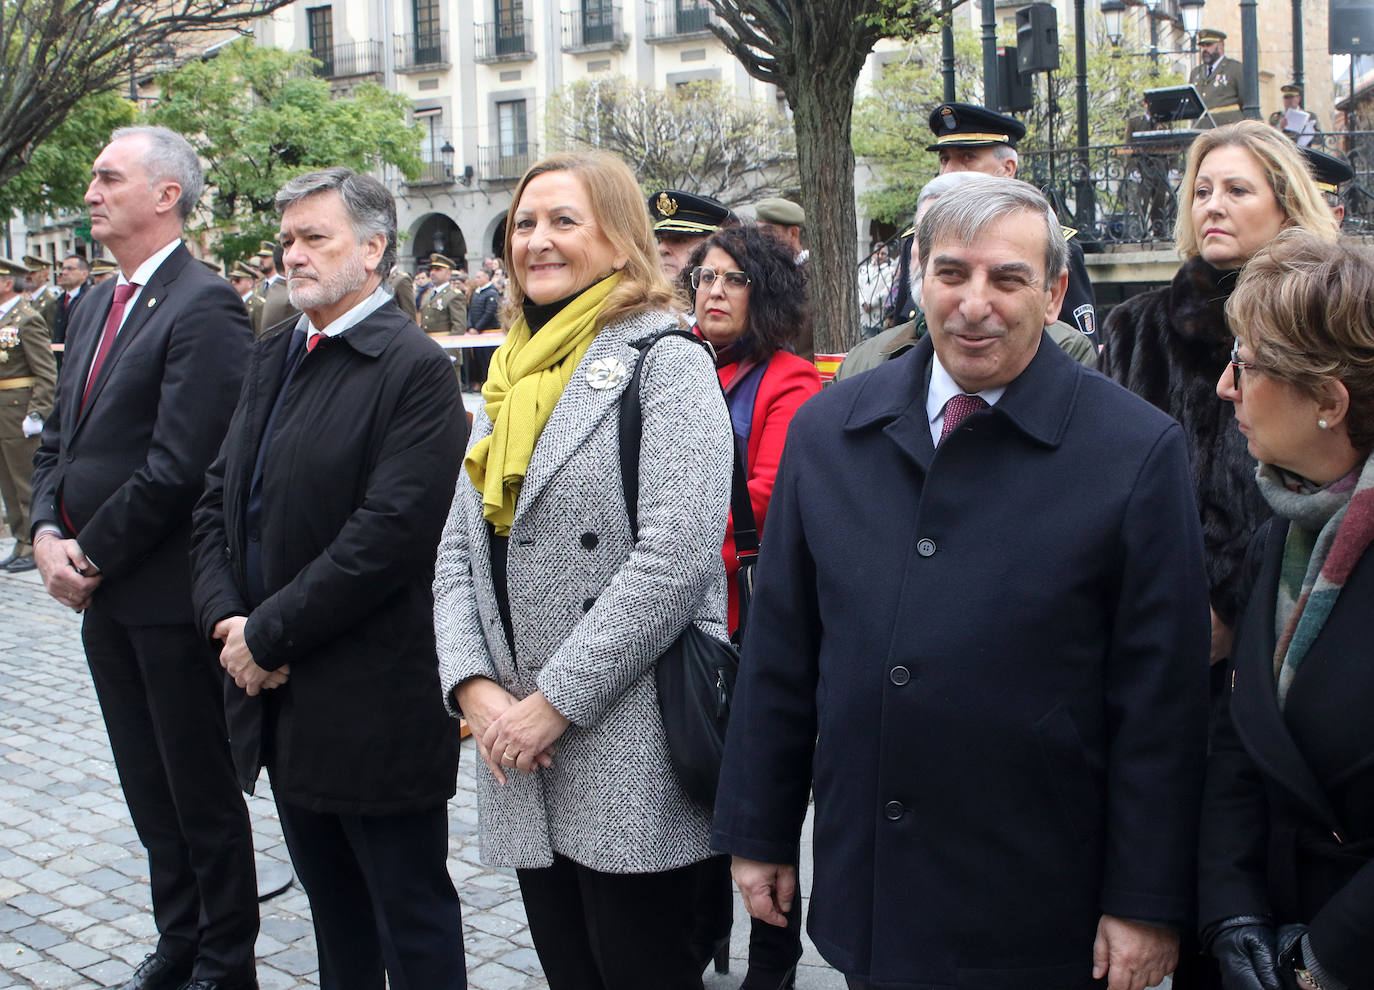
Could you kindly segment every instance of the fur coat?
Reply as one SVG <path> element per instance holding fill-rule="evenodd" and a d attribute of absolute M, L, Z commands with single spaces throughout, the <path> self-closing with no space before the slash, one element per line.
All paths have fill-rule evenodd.
<path fill-rule="evenodd" d="M 1105 322 L 1099 367 L 1102 372 L 1175 418 L 1185 428 L 1191 471 L 1203 532 L 1212 607 L 1227 625 L 1234 626 L 1240 607 L 1239 578 L 1250 537 L 1270 513 L 1255 483 L 1255 461 L 1234 422 L 1234 408 L 1215 394 L 1217 379 L 1229 363 L 1233 337 L 1226 324 L 1224 308 L 1239 273 L 1215 270 L 1198 256 L 1185 261 L 1169 285 L 1134 297 L 1114 308 Z"/>

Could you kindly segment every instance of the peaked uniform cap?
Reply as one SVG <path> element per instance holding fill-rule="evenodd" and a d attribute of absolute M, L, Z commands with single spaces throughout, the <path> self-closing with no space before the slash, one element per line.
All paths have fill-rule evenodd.
<path fill-rule="evenodd" d="M 431 268 L 437 267 L 452 270 L 455 268 L 455 263 L 447 257 L 438 253 L 432 253 L 429 257 L 429 264 Z"/>
<path fill-rule="evenodd" d="M 27 266 L 26 273 L 31 273 L 50 268 L 52 267 L 52 263 L 44 258 L 35 255 L 25 254 L 22 259 L 23 264 Z"/>
<path fill-rule="evenodd" d="M 678 190 L 665 189 L 649 195 L 647 204 L 654 231 L 709 235 L 734 218 L 730 210 L 715 199 Z"/>
<path fill-rule="evenodd" d="M 940 104 L 930 113 L 929 124 L 936 141 L 925 150 L 934 151 L 946 147 L 989 147 L 1003 144 L 1015 149 L 1017 143 L 1026 133 L 1025 125 L 1015 118 L 977 105 L 953 102 Z"/>
<path fill-rule="evenodd" d="M 1318 188 L 1325 193 L 1336 195 L 1340 185 L 1354 179 L 1354 170 L 1350 163 L 1345 160 L 1320 150 L 1309 147 L 1300 147 L 1299 151 L 1303 156 L 1312 172 Z"/>
<path fill-rule="evenodd" d="M 1227 37 L 1226 33 L 1220 30 L 1208 28 L 1204 28 L 1199 31 L 1197 37 L 1198 44 L 1203 44 L 1214 43 L 1220 41 L 1224 42 Z"/>
<path fill-rule="evenodd" d="M 8 258 L 0 257 L 0 277 L 12 276 L 17 278 L 28 274 L 29 268 L 22 264 L 17 263 Z"/>

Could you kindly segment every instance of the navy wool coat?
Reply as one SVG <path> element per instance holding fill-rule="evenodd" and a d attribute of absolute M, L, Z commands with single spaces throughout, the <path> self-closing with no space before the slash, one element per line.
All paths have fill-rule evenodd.
<path fill-rule="evenodd" d="M 731 721 L 713 834 L 716 849 L 778 864 L 793 856 L 812 783 L 815 791 L 814 877 L 808 930 L 821 952 L 836 968 L 884 987 L 975 990 L 1067 990 L 1091 986 L 1091 950 L 1101 913 L 1182 928 L 1191 917 L 1197 816 L 1205 741 L 1209 624 L 1201 542 L 1181 430 L 1162 413 L 1071 359 L 1043 335 L 1036 355 L 994 408 L 974 414 L 936 451 L 924 408 L 933 352 L 929 336 L 904 356 L 827 390 L 804 404 L 791 425 L 774 494 Z"/>
<path fill-rule="evenodd" d="M 250 791 L 261 766 L 268 765 L 277 798 L 323 813 L 398 814 L 433 808 L 455 794 L 459 728 L 443 708 L 433 633 L 431 584 L 438 541 L 453 493 L 468 429 L 450 359 L 397 307 L 387 304 L 308 355 L 284 391 L 262 478 L 261 565 L 266 597 L 255 601 L 247 581 L 245 509 L 263 432 L 278 392 L 292 329 L 256 342 L 239 403 L 194 515 L 194 595 L 199 625 L 207 636 L 223 617 L 248 615 L 245 636 L 256 663 L 269 670 L 290 664 L 287 684 L 251 698 L 226 679 L 226 709 L 232 752 L 242 785 Z"/>
<path fill-rule="evenodd" d="M 1374 665 L 1370 661 L 1370 621 L 1374 611 L 1374 552 L 1363 553 L 1293 680 L 1282 713 L 1277 704 L 1273 666 L 1277 590 L 1287 522 L 1275 517 L 1258 533 L 1250 555 L 1259 573 L 1237 632 L 1229 705 L 1216 713 L 1203 807 L 1198 918 L 1203 927 L 1236 915 L 1267 915 L 1276 924 L 1307 924 L 1319 965 L 1354 990 L 1374 988 L 1374 719 Z"/>

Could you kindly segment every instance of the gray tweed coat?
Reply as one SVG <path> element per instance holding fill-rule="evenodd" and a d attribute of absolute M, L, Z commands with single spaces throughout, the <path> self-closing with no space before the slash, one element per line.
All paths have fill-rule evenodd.
<path fill-rule="evenodd" d="M 511 656 L 503 634 L 490 566 L 490 542 L 477 490 L 462 475 L 439 549 L 434 587 L 436 636 L 446 705 L 456 684 L 473 676 L 488 676 L 520 699 L 539 689 L 573 723 L 558 742 L 553 766 L 527 776 L 514 772 L 502 788 L 480 760 L 477 765 L 482 862 L 527 869 L 551 865 L 554 851 L 601 873 L 638 873 L 673 869 L 708 857 L 710 813 L 686 799 L 669 764 L 655 687 L 654 662 L 690 620 L 722 640 L 726 602 L 721 549 L 728 510 L 731 463 L 731 425 L 715 371 L 705 350 L 677 337 L 658 342 L 644 357 L 638 543 L 632 545 L 619 468 L 618 406 L 638 353 L 629 343 L 673 325 L 673 316 L 652 311 L 607 326 L 597 335 L 550 417 L 534 449 L 510 530 L 507 582 L 516 656 Z M 625 373 L 612 387 L 592 387 L 587 371 L 619 362 Z M 491 433 L 485 410 L 476 413 L 470 443 Z"/>

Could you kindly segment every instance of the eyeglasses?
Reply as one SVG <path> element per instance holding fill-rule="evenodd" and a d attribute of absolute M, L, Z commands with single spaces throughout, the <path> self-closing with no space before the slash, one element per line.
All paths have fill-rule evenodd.
<path fill-rule="evenodd" d="M 723 280 L 723 287 L 727 293 L 739 293 L 746 289 L 752 281 L 744 272 L 735 270 L 718 273 L 713 268 L 698 266 L 692 270 L 690 278 L 694 289 L 709 288 L 714 284 L 718 277 Z"/>
<path fill-rule="evenodd" d="M 1239 353 L 1240 343 L 1238 339 L 1233 344 L 1230 365 L 1232 371 L 1234 390 L 1241 391 L 1242 370 L 1264 372 L 1264 366 L 1256 363 L 1241 361 Z"/>

